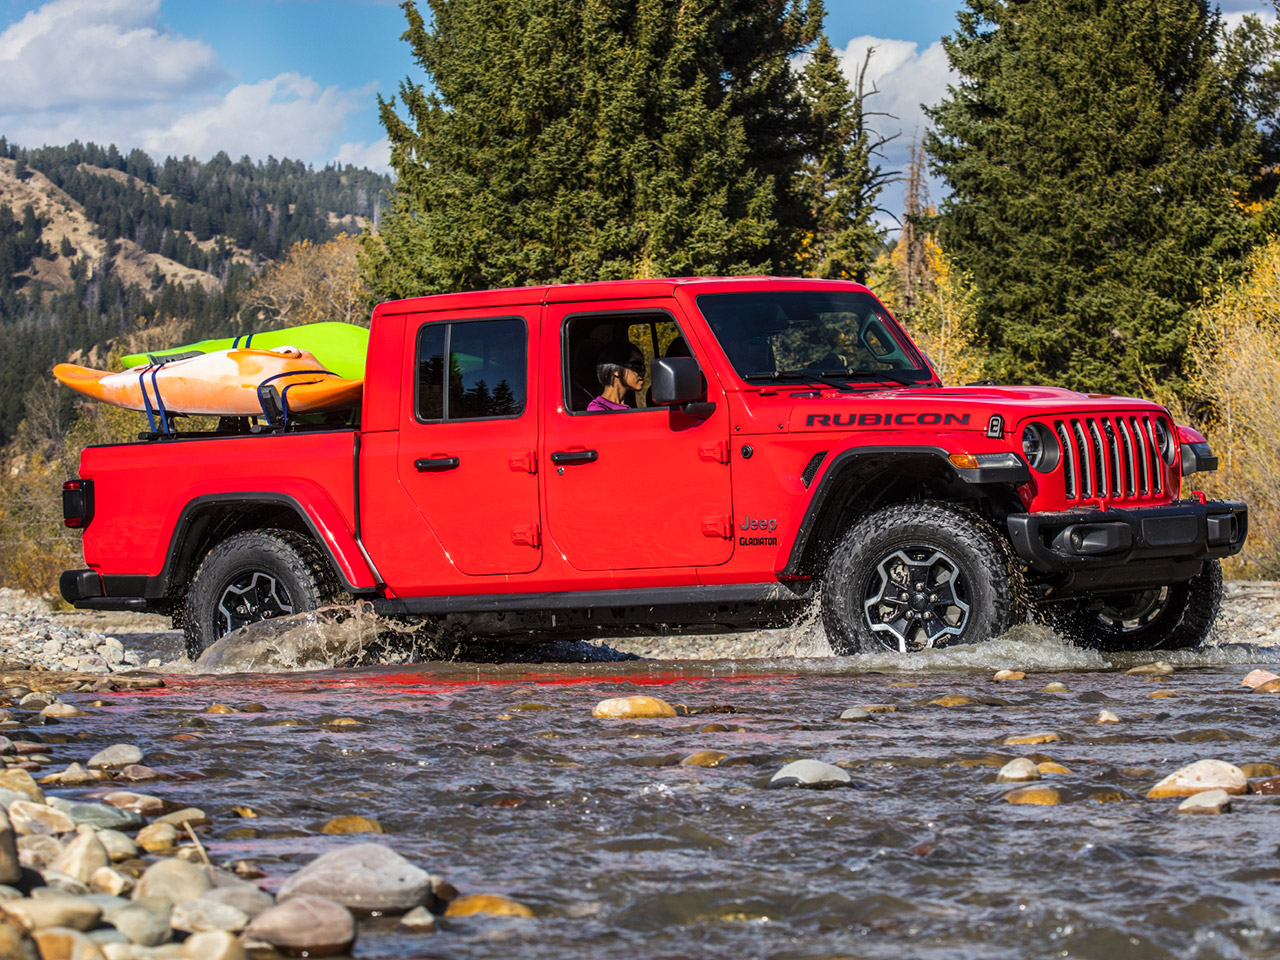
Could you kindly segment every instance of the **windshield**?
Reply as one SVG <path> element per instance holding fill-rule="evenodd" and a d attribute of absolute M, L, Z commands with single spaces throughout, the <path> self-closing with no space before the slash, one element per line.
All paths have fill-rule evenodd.
<path fill-rule="evenodd" d="M 817 382 L 886 381 L 909 383 L 931 381 L 934 377 L 923 360 L 880 303 L 868 293 L 800 290 L 699 295 L 696 303 L 738 375 L 747 381 L 810 380 Z"/>

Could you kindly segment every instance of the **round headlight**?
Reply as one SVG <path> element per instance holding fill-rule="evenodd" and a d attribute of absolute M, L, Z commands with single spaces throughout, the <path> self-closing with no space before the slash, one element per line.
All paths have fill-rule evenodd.
<path fill-rule="evenodd" d="M 1157 446 L 1166 464 L 1172 465 L 1175 461 L 1179 452 L 1171 431 L 1164 420 L 1157 418 L 1154 422 L 1154 427 Z"/>
<path fill-rule="evenodd" d="M 1033 422 L 1025 427 L 1022 434 L 1022 448 L 1023 454 L 1029 465 L 1037 471 L 1047 473 L 1052 471 L 1058 464 L 1060 451 L 1057 439 L 1049 428 L 1042 424 Z"/>

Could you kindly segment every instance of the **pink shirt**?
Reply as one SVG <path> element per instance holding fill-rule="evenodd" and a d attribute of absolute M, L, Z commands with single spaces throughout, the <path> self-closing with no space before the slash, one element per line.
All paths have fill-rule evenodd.
<path fill-rule="evenodd" d="M 588 412 L 609 411 L 618 411 L 632 409 L 625 404 L 612 401 L 601 395 L 592 400 L 586 409 Z"/>

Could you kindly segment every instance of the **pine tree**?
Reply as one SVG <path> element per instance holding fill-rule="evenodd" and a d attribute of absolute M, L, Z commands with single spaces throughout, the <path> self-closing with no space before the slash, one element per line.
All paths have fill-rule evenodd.
<path fill-rule="evenodd" d="M 879 91 L 867 85 L 866 74 L 874 49 L 867 51 L 852 89 L 825 34 L 821 36 L 802 72 L 801 87 L 812 118 L 812 139 L 801 177 L 801 188 L 813 221 L 813 234 L 804 252 L 803 272 L 814 277 L 866 281 L 868 263 L 882 239 L 874 218 L 879 209 L 877 199 L 884 186 L 896 177 L 895 173 L 883 171 L 877 162 L 882 147 L 893 137 L 879 138 L 868 124 L 867 99 Z"/>
<path fill-rule="evenodd" d="M 945 39 L 946 53 L 962 79 L 930 114 L 936 126 L 927 143 L 935 168 L 953 189 L 940 211 L 941 243 L 979 288 L 979 327 L 996 373 L 1013 381 L 1049 380 L 1090 390 L 1137 391 L 1143 383 L 1180 377 L 1189 333 L 1189 311 L 1209 285 L 1237 270 L 1249 238 L 1248 224 L 1234 197 L 1247 187 L 1258 138 L 1218 57 L 1223 39 L 1220 19 L 1205 0 L 967 0 L 955 34 Z"/>
<path fill-rule="evenodd" d="M 389 133 L 399 188 L 377 236 L 365 236 L 361 265 L 372 296 L 379 299 L 481 287 L 678 274 L 769 272 L 792 264 L 809 214 L 797 184 L 808 120 L 790 59 L 814 40 L 822 18 L 821 0 L 686 0 L 680 3 L 612 0 L 430 0 L 430 28 L 412 2 L 403 4 L 409 27 L 404 35 L 435 90 L 409 79 L 400 85 L 399 102 L 380 99 L 382 120 Z"/>

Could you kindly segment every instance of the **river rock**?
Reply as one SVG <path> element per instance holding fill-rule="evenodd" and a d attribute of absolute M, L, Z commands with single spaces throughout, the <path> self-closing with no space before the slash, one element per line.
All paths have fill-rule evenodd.
<path fill-rule="evenodd" d="M 33 936 L 41 956 L 45 960 L 106 960 L 95 941 L 84 933 L 73 929 L 52 928 L 38 931 Z"/>
<path fill-rule="evenodd" d="M 1198 793 L 1188 797 L 1180 803 L 1177 809 L 1178 814 L 1219 814 L 1229 811 L 1231 807 L 1230 795 L 1223 789 L 1213 789 Z"/>
<path fill-rule="evenodd" d="M 1250 792 L 1260 795 L 1275 795 L 1280 794 L 1280 776 L 1275 777 L 1270 777 L 1253 781 L 1250 785 Z"/>
<path fill-rule="evenodd" d="M 1054 788 L 1038 784 L 1013 790 L 1003 795 L 1003 801 L 1015 804 L 1042 805 L 1057 805 L 1060 800 L 1060 792 Z"/>
<path fill-rule="evenodd" d="M 17 841 L 17 849 L 20 865 L 42 872 L 62 853 L 62 846 L 57 839 L 47 833 L 18 836 Z"/>
<path fill-rule="evenodd" d="M 16 919 L 0 913 L 0 956 L 12 960 L 41 960 L 34 940 Z"/>
<path fill-rule="evenodd" d="M 118 809 L 128 810 L 146 816 L 154 816 L 162 813 L 166 805 L 164 801 L 157 797 L 135 793 L 130 791 L 114 791 L 102 796 L 102 802 Z"/>
<path fill-rule="evenodd" d="M 144 819 L 138 814 L 100 803 L 84 802 L 72 802 L 60 797 L 53 797 L 48 801 L 50 806 L 68 816 L 77 824 L 87 824 L 100 829 L 137 829 L 145 823 Z"/>
<path fill-rule="evenodd" d="M 1126 675 L 1139 676 L 1167 676 L 1174 673 L 1174 669 L 1172 665 L 1163 661 L 1158 661 L 1153 663 L 1138 665 L 1126 671 Z"/>
<path fill-rule="evenodd" d="M 354 917 L 343 905 L 321 897 L 307 894 L 298 894 L 259 915 L 250 924 L 244 934 L 245 940 L 266 942 L 281 952 L 311 956 L 331 956 L 347 952 L 355 941 L 356 931 Z"/>
<path fill-rule="evenodd" d="M 719 766 L 721 762 L 730 755 L 726 753 L 714 750 L 702 750 L 684 757 L 680 762 L 680 766 L 701 767 L 711 768 Z"/>
<path fill-rule="evenodd" d="M 402 929 L 408 932 L 418 934 L 434 933 L 438 931 L 438 925 L 434 915 L 424 907 L 416 907 L 400 918 L 398 929 Z"/>
<path fill-rule="evenodd" d="M 999 771 L 996 778 L 997 782 L 1023 782 L 1040 780 L 1040 773 L 1035 762 L 1025 757 L 1020 757 L 1006 763 Z"/>
<path fill-rule="evenodd" d="M 1120 718 L 1112 711 L 1105 709 L 1099 711 L 1096 723 L 1101 724 L 1105 724 L 1120 723 Z"/>
<path fill-rule="evenodd" d="M 106 850 L 111 862 L 119 862 L 135 858 L 140 855 L 140 847 L 126 834 L 113 829 L 100 829 L 98 833 L 98 838 Z"/>
<path fill-rule="evenodd" d="M 157 852 L 173 848 L 177 842 L 178 832 L 176 827 L 168 823 L 152 823 L 140 830 L 136 837 L 137 844 L 149 852 Z"/>
<path fill-rule="evenodd" d="M 458 897 L 449 903 L 444 915 L 448 917 L 461 917 L 479 915 L 510 916 L 531 918 L 535 915 L 529 907 L 505 896 L 481 893 Z"/>
<path fill-rule="evenodd" d="M 19 834 L 54 834 L 74 832 L 75 824 L 67 814 L 44 804 L 27 801 L 16 801 L 9 806 L 9 818 L 15 831 Z"/>
<path fill-rule="evenodd" d="M 1053 761 L 1043 761 L 1036 764 L 1036 768 L 1040 774 L 1070 774 L 1070 770 L 1064 766 Z"/>
<path fill-rule="evenodd" d="M 1280 765 L 1267 762 L 1249 762 L 1239 764 L 1239 767 L 1248 779 L 1275 777 L 1280 776 Z"/>
<path fill-rule="evenodd" d="M 384 832 L 381 825 L 377 820 L 361 816 L 339 816 L 331 819 L 325 823 L 321 829 L 321 834 L 332 835 L 340 835 L 366 833 L 382 834 Z"/>
<path fill-rule="evenodd" d="M 58 719 L 65 719 L 81 717 L 85 715 L 84 711 L 73 705 L 60 701 L 52 703 L 40 710 L 40 716 Z"/>
<path fill-rule="evenodd" d="M 1247 778 L 1239 768 L 1229 763 L 1212 758 L 1195 762 L 1172 773 L 1155 785 L 1147 794 L 1148 798 L 1185 797 L 1210 790 L 1221 789 L 1232 795 L 1244 794 L 1248 787 Z"/>
<path fill-rule="evenodd" d="M 868 711 L 860 707 L 852 707 L 843 711 L 838 719 L 846 721 L 860 721 L 872 719 L 872 714 Z"/>
<path fill-rule="evenodd" d="M 1261 684 L 1254 688 L 1254 692 L 1267 694 L 1274 693 L 1280 693 L 1280 677 Z"/>
<path fill-rule="evenodd" d="M 22 869 L 18 854 L 16 835 L 12 825 L 4 811 L 0 809 L 0 884 L 13 885 L 18 883 L 22 875 Z"/>
<path fill-rule="evenodd" d="M 107 912 L 104 919 L 135 944 L 142 946 L 156 946 L 172 939 L 172 930 L 170 926 L 170 902 L 161 898 L 147 898 L 146 901 L 128 903 Z"/>
<path fill-rule="evenodd" d="M 403 912 L 430 901 L 430 875 L 412 864 L 389 847 L 373 843 L 362 843 L 334 850 L 321 856 L 304 867 L 288 879 L 278 892 L 277 899 L 281 903 L 301 895 L 321 897 L 360 911 Z"/>
<path fill-rule="evenodd" d="M 599 718 L 611 718 L 626 719 L 675 717 L 677 714 L 673 707 L 660 699 L 644 696 L 627 697 L 607 699 L 600 702 L 593 708 L 592 715 Z"/>
<path fill-rule="evenodd" d="M 1255 669 L 1246 675 L 1242 681 L 1242 685 L 1255 689 L 1269 682 L 1276 680 L 1280 680 L 1280 675 L 1265 670 Z"/>
<path fill-rule="evenodd" d="M 87 765 L 92 768 L 102 768 L 119 769 L 131 765 L 141 763 L 144 755 L 141 749 L 131 744 L 115 744 L 104 749 L 93 755 Z"/>
<path fill-rule="evenodd" d="M 1051 681 L 1042 688 L 1042 692 L 1062 693 L 1069 692 L 1069 689 L 1066 684 L 1056 681 Z"/>
<path fill-rule="evenodd" d="M 949 694 L 930 701 L 930 705 L 936 705 L 946 707 L 962 706 L 972 704 L 974 701 L 965 696 L 957 694 Z"/>
<path fill-rule="evenodd" d="M 0 902 L 0 909 L 17 918 L 27 930 L 31 931 L 52 927 L 67 927 L 82 931 L 93 929 L 101 919 L 101 911 L 98 906 L 77 897 L 53 895 L 34 899 L 13 900 Z"/>
<path fill-rule="evenodd" d="M 76 835 L 64 848 L 61 854 L 51 865 L 52 869 L 72 877 L 81 882 L 88 884 L 95 871 L 102 867 L 107 867 L 111 859 L 92 826 L 82 824 L 77 827 Z"/>
<path fill-rule="evenodd" d="M 1035 733 L 1009 736 L 1003 741 L 1004 745 L 1033 745 L 1061 741 L 1060 735 L 1054 732 L 1043 731 Z"/>
<path fill-rule="evenodd" d="M 1023 680 L 1026 676 L 1025 672 L 1019 670 L 1003 669 L 996 672 L 993 676 L 993 680 L 998 681 L 1010 681 Z"/>
<path fill-rule="evenodd" d="M 78 786 L 94 784 L 98 782 L 98 778 L 86 768 L 77 763 L 72 763 L 65 770 L 41 779 L 41 783 L 52 783 L 64 786 Z"/>
<path fill-rule="evenodd" d="M 191 960 L 246 960 L 247 955 L 237 938 L 224 931 L 210 931 L 195 934 L 187 939 L 182 946 L 182 956 Z"/>
<path fill-rule="evenodd" d="M 238 933 L 249 924 L 250 918 L 246 913 L 232 906 L 210 900 L 202 897 L 177 904 L 174 908 L 169 922 L 173 929 L 189 933 L 193 933 L 220 930 Z"/>
<path fill-rule="evenodd" d="M 105 866 L 96 870 L 90 878 L 89 883 L 91 890 L 119 897 L 127 896 L 135 887 L 135 880 L 130 876 L 109 866 Z"/>
<path fill-rule="evenodd" d="M 212 888 L 213 884 L 206 870 L 192 863 L 175 859 L 165 859 L 152 864 L 140 877 L 134 893 L 134 899 L 146 897 L 163 897 L 174 903 L 179 903 L 196 898 Z"/>
<path fill-rule="evenodd" d="M 232 907 L 244 913 L 251 919 L 275 905 L 274 898 L 251 883 L 242 883 L 228 886 L 219 886 L 207 891 L 198 898 L 198 902 L 207 902 Z"/>
<path fill-rule="evenodd" d="M 826 789 L 847 786 L 851 783 L 851 776 L 840 767 L 813 759 L 802 759 L 787 764 L 777 771 L 769 781 L 768 788 L 799 787 L 813 789 Z"/>
<path fill-rule="evenodd" d="M 208 825 L 210 820 L 205 812 L 199 808 L 187 807 L 175 811 L 155 819 L 152 824 L 170 824 L 180 829 L 185 825 L 193 827 Z"/>
<path fill-rule="evenodd" d="M 144 765 L 138 764 L 134 764 L 124 767 L 119 773 L 120 779 L 135 782 L 160 779 L 161 775 L 153 769 Z"/>
<path fill-rule="evenodd" d="M 24 770 L 11 769 L 0 771 L 0 788 L 5 788 L 25 795 L 27 799 L 40 804 L 45 802 L 44 793 L 28 772 Z"/>

